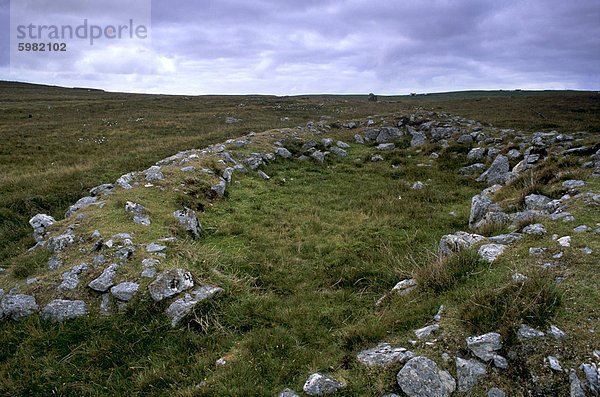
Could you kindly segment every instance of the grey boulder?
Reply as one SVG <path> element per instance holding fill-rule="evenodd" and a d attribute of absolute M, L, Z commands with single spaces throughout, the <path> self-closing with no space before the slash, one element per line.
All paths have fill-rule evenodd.
<path fill-rule="evenodd" d="M 484 364 L 475 359 L 466 360 L 456 356 L 456 372 L 458 380 L 458 392 L 465 392 L 471 389 L 478 381 L 482 377 L 486 375 L 486 368 Z"/>
<path fill-rule="evenodd" d="M 440 370 L 435 362 L 423 356 L 411 358 L 398 373 L 396 378 L 399 385 L 404 393 L 411 397 L 446 397 L 451 395 L 456 388 L 456 383 L 454 379 L 447 371 Z"/>
<path fill-rule="evenodd" d="M 65 214 L 65 218 L 67 218 L 74 214 L 77 211 L 82 208 L 88 207 L 89 206 L 93 204 L 97 201 L 97 197 L 87 196 L 89 197 L 84 197 L 80 199 L 73 205 L 71 205 Z"/>
<path fill-rule="evenodd" d="M 0 304 L 0 314 L 16 321 L 20 321 L 29 316 L 39 309 L 35 297 L 23 294 L 18 294 L 14 295 L 5 295 Z"/>
<path fill-rule="evenodd" d="M 438 247 L 438 257 L 443 258 L 471 247 L 475 244 L 485 239 L 486 238 L 482 236 L 477 234 L 471 234 L 461 231 L 451 235 L 444 235 L 440 240 Z"/>
<path fill-rule="evenodd" d="M 186 270 L 177 268 L 175 269 L 169 269 L 162 272 L 159 275 L 148 287 L 151 296 L 154 300 L 159 301 L 177 294 L 194 286 L 194 282 L 191 273 Z"/>
<path fill-rule="evenodd" d="M 106 292 L 110 287 L 114 285 L 114 279 L 117 270 L 119 266 L 116 264 L 112 264 L 104 270 L 99 277 L 91 281 L 88 285 L 93 290 L 100 292 Z"/>
<path fill-rule="evenodd" d="M 29 223 L 34 230 L 34 237 L 36 242 L 42 241 L 46 228 L 56 222 L 54 218 L 48 215 L 44 214 L 37 214 L 29 220 Z"/>
<path fill-rule="evenodd" d="M 489 169 L 477 178 L 477 181 L 484 181 L 490 186 L 496 184 L 502 184 L 506 183 L 509 171 L 509 165 L 508 158 L 502 155 L 498 155 L 492 163 Z"/>
<path fill-rule="evenodd" d="M 395 363 L 403 363 L 415 356 L 413 353 L 402 347 L 393 347 L 387 343 L 380 343 L 380 344 L 370 349 L 365 350 L 358 353 L 357 356 L 358 361 L 367 366 L 374 366 L 383 367 Z"/>
<path fill-rule="evenodd" d="M 500 334 L 496 333 L 488 333 L 482 335 L 470 337 L 466 337 L 467 348 L 476 356 L 481 359 L 485 361 L 489 361 L 493 359 L 496 355 L 496 351 L 502 348 L 501 338 Z"/>
<path fill-rule="evenodd" d="M 87 310 L 86 303 L 82 300 L 68 300 L 56 299 L 47 304 L 42 310 L 41 313 L 42 317 L 53 322 L 61 322 L 65 320 L 83 316 L 87 314 Z"/>
<path fill-rule="evenodd" d="M 312 396 L 320 396 L 332 393 L 338 390 L 338 389 L 346 387 L 346 384 L 342 382 L 339 382 L 327 375 L 318 372 L 309 376 L 309 377 L 303 386 L 303 390 L 305 394 Z"/>
<path fill-rule="evenodd" d="M 111 294 L 116 298 L 122 301 L 128 301 L 132 299 L 138 291 L 139 287 L 139 283 L 129 282 L 123 282 L 114 286 L 110 290 Z"/>
<path fill-rule="evenodd" d="M 184 297 L 176 300 L 167 308 L 166 313 L 170 320 L 173 327 L 175 327 L 179 322 L 182 319 L 192 311 L 196 305 L 203 301 L 213 297 L 224 292 L 222 288 L 210 286 L 200 286 L 190 293 L 186 293 Z"/>
<path fill-rule="evenodd" d="M 185 230 L 191 233 L 195 236 L 199 236 L 199 235 L 202 230 L 201 225 L 197 219 L 196 212 L 190 209 L 186 208 L 185 209 L 173 212 L 174 217 L 185 227 Z"/>

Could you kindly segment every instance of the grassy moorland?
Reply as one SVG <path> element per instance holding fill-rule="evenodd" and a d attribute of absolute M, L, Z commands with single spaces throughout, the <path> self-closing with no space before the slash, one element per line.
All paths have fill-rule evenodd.
<path fill-rule="evenodd" d="M 349 384 L 339 395 L 377 395 L 400 391 L 394 380 L 398 368 L 380 370 L 365 368 L 354 359 L 356 352 L 382 341 L 399 344 L 433 359 L 452 372 L 453 363 L 442 360 L 441 353 L 464 354 L 464 336 L 499 330 L 505 339 L 505 349 L 516 354 L 507 373 L 485 379 L 470 392 L 482 396 L 490 386 L 502 387 L 509 395 L 524 395 L 537 387 L 539 396 L 568 394 L 568 374 L 554 375 L 539 369 L 546 354 L 559 355 L 565 369 L 578 366 L 591 348 L 599 346 L 597 323 L 600 284 L 597 239 L 573 235 L 573 247 L 589 246 L 595 252 L 589 257 L 575 249 L 565 252 L 567 266 L 551 274 L 539 270 L 539 259 L 528 257 L 528 247 L 552 245 L 551 236 L 528 237 L 505 253 L 492 267 L 483 263 L 470 251 L 441 264 L 432 258 L 441 235 L 467 229 L 470 198 L 487 186 L 456 172 L 469 162 L 454 151 L 466 152 L 471 146 L 446 148 L 431 144 L 418 151 L 410 148 L 406 137 L 396 140 L 398 150 L 384 154 L 384 162 L 371 163 L 372 146 L 351 145 L 348 156 L 321 164 L 278 159 L 262 169 L 272 178 L 267 182 L 254 175 L 236 175 L 225 199 L 187 195 L 169 189 L 163 194 L 117 191 L 105 208 L 91 208 L 78 233 L 89 236 L 96 228 L 104 235 L 127 231 L 120 212 L 126 200 L 142 201 L 153 216 L 153 224 L 166 225 L 164 230 L 136 230 L 136 239 L 151 239 L 171 233 L 167 220 L 174 204 L 197 204 L 205 231 L 199 240 L 183 238 L 169 248 L 166 267 L 185 267 L 198 278 L 226 289 L 223 298 L 204 304 L 189 321 L 174 330 L 163 315 L 164 305 L 139 302 L 124 312 L 107 317 L 91 316 L 53 326 L 35 315 L 20 323 L 0 322 L 0 394 L 15 395 L 274 395 L 286 386 L 299 392 L 309 373 L 324 371 Z M 27 219 L 41 211 L 62 219 L 65 209 L 94 186 L 112 181 L 125 172 L 142 169 L 180 150 L 199 148 L 248 133 L 305 124 L 331 115 L 329 137 L 351 143 L 354 131 L 339 129 L 333 120 L 355 120 L 378 114 L 390 119 L 416 111 L 450 113 L 502 127 L 528 131 L 593 132 L 588 141 L 596 143 L 600 121 L 600 103 L 597 93 L 565 92 L 486 92 L 387 98 L 371 104 L 364 97 L 322 96 L 292 97 L 177 97 L 120 94 L 4 83 L 0 88 L 1 176 L 0 183 L 2 264 L 7 270 L 0 287 L 8 288 L 35 274 L 47 254 L 23 255 L 24 249 L 34 244 Z M 559 181 L 572 177 L 588 180 L 588 191 L 600 191 L 600 183 L 574 164 L 551 159 L 536 176 L 556 172 L 556 179 L 521 178 L 501 192 L 497 200 L 518 206 L 524 189 L 560 197 Z M 514 328 L 524 321 L 542 328 L 555 323 L 570 336 L 564 345 L 542 344 L 534 351 L 525 351 L 514 339 Z M 429 324 L 441 304 L 445 305 L 441 335 L 433 346 L 409 343 L 415 329 Z M 376 311 L 374 303 L 401 279 L 413 276 L 419 281 L 418 295 L 389 296 Z M 600 222 L 595 209 L 580 202 L 568 209 L 582 225 Z M 571 234 L 572 225 L 559 221 L 548 222 L 549 233 Z M 194 182 L 173 175 L 165 187 L 184 185 L 192 192 Z M 530 277 L 517 289 L 510 277 L 517 271 Z M 225 124 L 227 115 L 243 119 L 240 124 Z M 423 190 L 410 189 L 415 180 L 428 184 Z M 220 357 L 228 362 L 223 366 L 214 365 Z M 434 151 L 440 155 L 435 162 L 428 155 Z M 293 153 L 300 148 L 286 143 Z M 555 276 L 564 277 L 558 286 Z"/>

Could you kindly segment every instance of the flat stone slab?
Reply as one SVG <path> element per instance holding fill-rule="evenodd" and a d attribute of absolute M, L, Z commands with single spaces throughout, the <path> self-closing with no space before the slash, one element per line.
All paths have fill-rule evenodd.
<path fill-rule="evenodd" d="M 68 319 L 84 316 L 88 313 L 87 310 L 86 303 L 82 300 L 66 300 L 58 299 L 50 302 L 41 310 L 42 317 L 53 322 L 61 322 Z"/>
<path fill-rule="evenodd" d="M 393 363 L 403 363 L 415 356 L 413 353 L 402 347 L 393 347 L 387 343 L 381 343 L 370 349 L 364 350 L 358 353 L 357 356 L 358 361 L 368 366 L 373 366 L 384 367 Z"/>

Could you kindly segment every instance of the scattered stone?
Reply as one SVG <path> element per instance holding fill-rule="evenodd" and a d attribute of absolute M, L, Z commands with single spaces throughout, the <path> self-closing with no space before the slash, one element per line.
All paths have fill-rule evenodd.
<path fill-rule="evenodd" d="M 267 174 L 260 170 L 258 172 L 258 176 L 265 180 L 269 180 L 270 178 Z"/>
<path fill-rule="evenodd" d="M 211 185 L 211 190 L 215 191 L 219 197 L 223 197 L 225 193 L 226 186 L 226 182 L 225 180 L 221 180 L 220 182 L 212 186 Z"/>
<path fill-rule="evenodd" d="M 115 254 L 118 257 L 123 260 L 128 260 L 132 255 L 135 251 L 135 248 L 131 246 L 126 246 L 116 251 Z"/>
<path fill-rule="evenodd" d="M 524 324 L 521 324 L 517 334 L 519 340 L 527 340 L 538 337 L 542 337 L 545 335 L 544 332 L 535 329 L 531 327 Z"/>
<path fill-rule="evenodd" d="M 504 392 L 503 391 L 499 389 L 494 387 L 495 388 L 490 388 L 487 393 L 487 396 L 490 397 L 504 397 L 506 396 Z"/>
<path fill-rule="evenodd" d="M 275 154 L 283 158 L 290 158 L 292 155 L 292 153 L 287 149 L 283 147 L 276 149 Z"/>
<path fill-rule="evenodd" d="M 522 233 L 532 235 L 543 235 L 547 233 L 547 232 L 543 224 L 537 223 L 535 224 L 530 224 L 523 228 Z"/>
<path fill-rule="evenodd" d="M 550 368 L 551 369 L 558 372 L 562 372 L 563 370 L 558 359 L 556 357 L 552 356 L 548 356 L 546 359 Z"/>
<path fill-rule="evenodd" d="M 303 390 L 307 395 L 314 396 L 319 396 L 332 393 L 339 389 L 347 386 L 344 382 L 339 382 L 327 375 L 319 373 L 315 373 L 309 376 L 309 377 L 303 386 Z"/>
<path fill-rule="evenodd" d="M 480 247 L 478 251 L 478 256 L 483 260 L 491 263 L 497 259 L 503 252 L 506 247 L 506 245 L 491 243 L 493 244 L 485 244 Z"/>
<path fill-rule="evenodd" d="M 587 247 L 583 247 L 585 248 L 581 248 L 581 250 L 584 254 L 589 255 L 593 253 L 594 252 L 591 248 Z"/>
<path fill-rule="evenodd" d="M 145 180 L 149 182 L 157 181 L 158 180 L 162 180 L 164 177 L 163 173 L 160 171 L 161 167 L 159 166 L 151 166 L 147 171 L 145 175 Z"/>
<path fill-rule="evenodd" d="M 526 209 L 531 210 L 531 209 L 536 210 L 546 210 L 548 205 L 552 200 L 544 195 L 532 194 L 525 197 L 524 201 Z"/>
<path fill-rule="evenodd" d="M 477 181 L 484 181 L 490 186 L 496 184 L 505 184 L 507 181 L 509 170 L 509 165 L 508 158 L 502 155 L 498 155 L 493 162 L 488 170 L 484 172 L 481 176 L 477 178 Z"/>
<path fill-rule="evenodd" d="M 87 314 L 87 310 L 86 303 L 82 300 L 66 300 L 58 299 L 50 302 L 42 309 L 41 313 L 42 317 L 53 322 L 61 322 L 65 320 L 83 316 Z"/>
<path fill-rule="evenodd" d="M 530 248 L 529 249 L 529 255 L 532 256 L 539 256 L 543 254 L 547 249 L 548 248 L 542 247 L 532 247 Z"/>
<path fill-rule="evenodd" d="M 490 197 L 494 195 L 494 194 L 502 188 L 502 185 L 496 184 L 495 184 L 483 190 L 481 194 Z"/>
<path fill-rule="evenodd" d="M 589 230 L 590 228 L 586 225 L 581 225 L 579 226 L 574 228 L 573 231 L 577 233 L 583 233 Z"/>
<path fill-rule="evenodd" d="M 528 278 L 528 277 L 520 273 L 514 273 L 512 276 L 512 280 L 514 283 L 525 282 Z"/>
<path fill-rule="evenodd" d="M 404 393 L 411 397 L 446 397 L 453 393 L 456 388 L 456 382 L 447 371 L 440 370 L 435 362 L 423 356 L 411 358 L 398 373 L 396 378 L 399 385 Z"/>
<path fill-rule="evenodd" d="M 238 123 L 242 121 L 242 119 L 238 119 L 233 117 L 226 117 L 225 119 L 225 123 L 229 124 Z"/>
<path fill-rule="evenodd" d="M 570 397 L 586 397 L 585 393 L 583 389 L 581 381 L 580 381 L 575 372 L 575 370 L 571 369 L 570 376 L 569 375 L 570 387 Z"/>
<path fill-rule="evenodd" d="M 570 189 L 574 189 L 576 188 L 585 186 L 585 182 L 580 180 L 567 180 L 562 183 L 562 186 Z"/>
<path fill-rule="evenodd" d="M 425 184 L 423 182 L 419 181 L 416 182 L 412 184 L 411 189 L 416 190 L 423 190 L 421 189 L 425 188 Z"/>
<path fill-rule="evenodd" d="M 559 238 L 556 240 L 559 245 L 566 247 L 570 247 L 571 243 L 571 237 L 569 236 L 565 236 L 560 238 Z"/>
<path fill-rule="evenodd" d="M 508 367 L 508 361 L 502 356 L 496 354 L 493 358 L 494 365 L 498 368 L 503 369 L 507 369 Z"/>
<path fill-rule="evenodd" d="M 476 163 L 471 165 L 460 168 L 458 171 L 459 174 L 469 176 L 467 175 L 481 174 L 485 169 L 485 165 L 481 163 Z"/>
<path fill-rule="evenodd" d="M 83 263 L 75 266 L 69 271 L 62 274 L 63 281 L 57 286 L 58 290 L 72 290 L 76 288 L 80 281 L 78 276 L 83 272 L 88 270 L 88 264 Z"/>
<path fill-rule="evenodd" d="M 474 228 L 475 226 L 483 217 L 489 210 L 493 203 L 491 199 L 484 195 L 475 195 L 471 201 L 471 208 L 469 220 L 469 227 Z"/>
<path fill-rule="evenodd" d="M 373 162 L 382 161 L 384 160 L 382 156 L 378 154 L 377 155 L 373 155 L 371 158 L 372 163 Z"/>
<path fill-rule="evenodd" d="M 65 214 L 65 218 L 67 218 L 74 214 L 77 211 L 82 208 L 88 207 L 89 206 L 93 204 L 97 201 L 97 197 L 93 197 L 89 196 L 88 197 L 84 197 L 78 200 L 74 205 L 70 206 L 66 213 Z"/>
<path fill-rule="evenodd" d="M 416 288 L 417 283 L 415 279 L 406 279 L 399 282 L 392 288 L 392 292 L 396 292 L 399 295 L 405 295 L 407 294 Z"/>
<path fill-rule="evenodd" d="M 486 372 L 486 367 L 482 363 L 475 359 L 466 360 L 456 356 L 456 364 L 458 384 L 458 392 L 465 392 L 471 389 L 478 381 L 481 377 L 485 376 Z"/>
<path fill-rule="evenodd" d="M 13 294 L 9 291 L 9 295 L 4 296 L 0 304 L 0 314 L 10 318 L 15 321 L 21 321 L 38 310 L 38 305 L 34 296 L 22 294 Z"/>
<path fill-rule="evenodd" d="M 468 152 L 467 157 L 469 160 L 473 160 L 478 161 L 484 159 L 486 151 L 486 149 L 482 147 L 475 147 L 477 148 L 473 148 Z"/>
<path fill-rule="evenodd" d="M 110 287 L 114 285 L 114 278 L 116 274 L 116 270 L 120 267 L 116 264 L 112 264 L 104 270 L 99 277 L 91 281 L 88 285 L 93 290 L 100 292 L 106 292 Z"/>
<path fill-rule="evenodd" d="M 403 363 L 415 356 L 413 353 L 402 347 L 391 347 L 391 345 L 387 343 L 379 343 L 376 347 L 362 351 L 357 354 L 357 359 L 363 364 L 369 366 L 375 366 L 384 367 L 391 364 L 399 363 Z"/>
<path fill-rule="evenodd" d="M 141 205 L 130 201 L 127 201 L 125 208 L 125 210 L 134 214 L 136 214 L 140 215 L 143 213 L 144 209 L 145 208 Z"/>
<path fill-rule="evenodd" d="M 347 153 L 345 150 L 334 146 L 330 148 L 331 152 L 335 154 L 340 157 L 344 157 L 348 154 Z"/>
<path fill-rule="evenodd" d="M 42 242 L 45 232 L 48 227 L 56 222 L 54 218 L 48 215 L 44 214 L 37 214 L 29 220 L 29 224 L 30 224 L 34 231 L 34 237 L 36 242 Z"/>
<path fill-rule="evenodd" d="M 102 196 L 109 195 L 113 193 L 114 185 L 112 184 L 102 184 L 102 185 L 92 188 L 89 192 L 91 197 L 92 196 Z"/>
<path fill-rule="evenodd" d="M 321 163 L 323 163 L 325 158 L 325 156 L 330 152 L 326 152 L 316 151 L 312 153 L 311 156 L 312 157 Z"/>
<path fill-rule="evenodd" d="M 202 229 L 201 225 L 197 219 L 196 212 L 186 207 L 184 210 L 175 211 L 173 214 L 185 228 L 186 231 L 191 232 L 194 236 L 198 237 Z"/>
<path fill-rule="evenodd" d="M 451 235 L 444 235 L 440 240 L 438 247 L 438 257 L 443 258 L 452 254 L 460 252 L 462 249 L 466 249 L 481 241 L 485 239 L 483 236 L 475 234 L 471 234 L 461 231 Z"/>
<path fill-rule="evenodd" d="M 376 140 L 377 143 L 386 143 L 394 139 L 402 136 L 402 132 L 397 128 L 393 127 L 383 127 L 378 131 L 380 131 L 375 140 Z"/>
<path fill-rule="evenodd" d="M 148 226 L 152 223 L 151 222 L 150 218 L 146 215 L 134 215 L 133 221 L 134 223 L 143 225 Z"/>
<path fill-rule="evenodd" d="M 264 164 L 263 159 L 259 157 L 249 157 L 243 161 L 244 165 L 245 165 L 251 170 L 255 170 L 259 168 L 260 166 Z"/>
<path fill-rule="evenodd" d="M 54 256 L 52 256 L 48 261 L 48 267 L 50 271 L 56 270 L 57 269 L 61 267 L 63 263 L 62 262 L 58 257 Z"/>
<path fill-rule="evenodd" d="M 597 395 L 600 394 L 600 371 L 595 363 L 587 364 L 584 363 L 578 368 L 583 371 L 586 377 L 587 383 L 586 385 L 593 395 Z"/>
<path fill-rule="evenodd" d="M 382 144 L 379 144 L 376 148 L 377 150 L 384 151 L 390 151 L 394 149 L 395 149 L 395 145 L 392 143 L 386 143 Z"/>
<path fill-rule="evenodd" d="M 327 148 L 333 144 L 333 140 L 330 138 L 324 138 L 321 140 L 321 144 L 325 147 Z"/>
<path fill-rule="evenodd" d="M 189 172 L 194 173 L 196 170 L 197 169 L 193 166 L 185 166 L 187 167 L 182 167 L 181 170 L 183 172 Z"/>
<path fill-rule="evenodd" d="M 162 272 L 148 287 L 150 294 L 154 300 L 159 301 L 177 294 L 194 286 L 194 282 L 191 273 L 187 270 L 176 268 L 178 269 L 169 269 Z"/>
<path fill-rule="evenodd" d="M 154 278 L 157 272 L 156 268 L 152 267 L 148 267 L 144 269 L 141 274 L 141 277 L 148 278 Z"/>
<path fill-rule="evenodd" d="M 508 233 L 510 234 L 506 234 L 490 237 L 487 239 L 495 243 L 507 245 L 519 240 L 523 237 L 521 233 Z"/>
<path fill-rule="evenodd" d="M 355 134 L 354 137 L 356 143 L 359 144 L 364 144 L 365 142 L 364 138 L 359 134 Z"/>
<path fill-rule="evenodd" d="M 350 145 L 342 141 L 337 140 L 339 141 L 336 142 L 336 146 L 340 148 L 345 149 L 350 148 Z"/>
<path fill-rule="evenodd" d="M 441 319 L 441 315 L 444 309 L 444 305 L 441 305 L 438 310 L 438 311 L 434 317 L 435 322 L 436 321 L 440 321 Z"/>
<path fill-rule="evenodd" d="M 550 329 L 546 332 L 546 334 L 553 337 L 557 340 L 561 340 L 561 341 L 566 339 L 567 334 L 554 325 L 551 325 Z"/>
<path fill-rule="evenodd" d="M 114 286 L 110 290 L 111 294 L 116 298 L 123 301 L 130 301 L 137 292 L 139 288 L 139 284 L 132 282 L 123 282 Z"/>
<path fill-rule="evenodd" d="M 436 331 L 440 328 L 439 324 L 434 324 L 415 330 L 414 332 L 417 338 L 420 339 L 428 338 L 430 336 Z"/>
<path fill-rule="evenodd" d="M 292 390 L 288 388 L 284 388 L 278 395 L 278 397 L 300 397 L 299 395 Z"/>
<path fill-rule="evenodd" d="M 411 141 L 410 146 L 420 146 L 425 144 L 427 140 L 427 138 L 425 134 L 419 131 L 411 131 L 412 138 Z"/>
<path fill-rule="evenodd" d="M 158 252 L 162 251 L 167 248 L 167 247 L 163 245 L 159 245 L 155 243 L 150 243 L 150 244 L 146 246 L 146 251 L 151 253 L 156 252 Z"/>
<path fill-rule="evenodd" d="M 500 334 L 496 333 L 488 333 L 483 335 L 471 337 L 466 337 L 467 348 L 477 357 L 485 361 L 489 361 L 493 359 L 496 355 L 496 351 L 502 348 L 501 338 Z"/>
<path fill-rule="evenodd" d="M 172 327 L 175 327 L 179 322 L 183 318 L 190 313 L 197 304 L 205 300 L 213 297 L 224 292 L 225 291 L 221 288 L 210 286 L 201 286 L 192 291 L 191 294 L 186 293 L 184 297 L 176 300 L 167 309 L 166 314 L 171 320 Z"/>
<path fill-rule="evenodd" d="M 59 253 L 69 245 L 75 242 L 75 236 L 69 233 L 65 233 L 65 234 L 57 236 L 50 237 L 48 241 L 47 249 L 52 252 Z"/>

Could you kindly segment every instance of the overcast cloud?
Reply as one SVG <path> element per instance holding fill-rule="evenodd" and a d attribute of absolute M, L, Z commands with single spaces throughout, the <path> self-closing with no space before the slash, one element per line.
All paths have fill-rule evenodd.
<path fill-rule="evenodd" d="M 600 89 L 600 0 L 511 0 L 380 1 L 354 0 L 211 0 L 152 1 L 151 40 L 108 41 L 94 46 L 77 43 L 60 59 L 33 55 L 17 67 L 9 68 L 7 36 L 10 32 L 7 0 L 0 0 L 0 27 L 3 38 L 0 42 L 0 79 L 70 86 L 86 86 L 115 91 L 182 94 L 237 93 L 291 94 L 314 93 L 359 93 L 398 94 L 476 89 Z M 27 17 L 48 23 L 49 15 L 59 15 L 65 20 L 78 18 L 77 7 L 81 0 L 63 0 L 29 8 Z M 90 19 L 103 23 L 136 14 L 136 9 L 122 9 L 117 16 L 105 2 L 96 2 L 93 9 L 86 9 Z M 24 3 L 41 0 L 12 0 Z"/>

